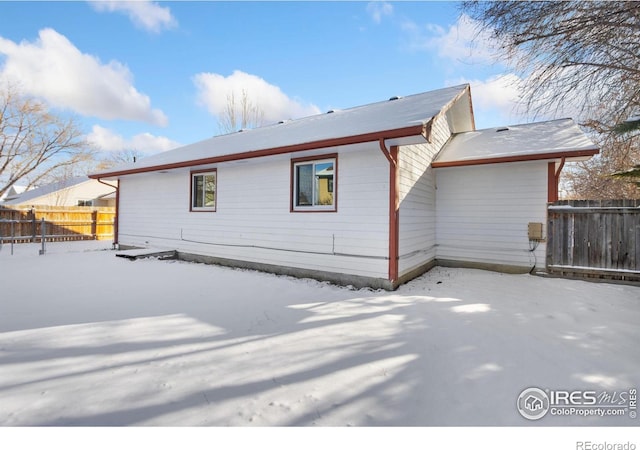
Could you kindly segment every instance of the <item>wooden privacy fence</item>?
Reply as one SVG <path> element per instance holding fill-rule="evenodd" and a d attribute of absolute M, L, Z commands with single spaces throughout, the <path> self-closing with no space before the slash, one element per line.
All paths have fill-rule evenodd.
<path fill-rule="evenodd" d="M 115 212 L 115 207 L 53 207 L 39 206 L 34 208 L 28 207 L 0 207 L 0 242 L 38 242 L 42 240 L 43 230 L 44 225 L 45 240 L 50 242 L 59 241 L 88 240 L 106 240 L 113 239 Z"/>
<path fill-rule="evenodd" d="M 552 274 L 635 281 L 640 281 L 640 200 L 591 200 L 577 201 L 573 200 L 556 202 L 548 206 L 547 249 L 547 271 Z"/>

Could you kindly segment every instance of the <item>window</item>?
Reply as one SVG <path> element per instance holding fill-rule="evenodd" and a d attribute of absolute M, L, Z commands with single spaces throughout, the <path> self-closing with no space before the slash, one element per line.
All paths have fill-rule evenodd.
<path fill-rule="evenodd" d="M 217 174 L 215 170 L 213 171 L 191 173 L 191 211 L 216 211 L 216 186 Z"/>
<path fill-rule="evenodd" d="M 91 200 L 78 200 L 78 206 L 93 206 L 93 201 Z"/>
<path fill-rule="evenodd" d="M 292 188 L 292 211 L 336 211 L 336 194 L 335 190 L 336 182 L 335 176 L 337 160 L 334 156 L 330 158 L 316 159 L 312 160 L 304 159 L 292 160 L 292 175 L 293 179 Z"/>

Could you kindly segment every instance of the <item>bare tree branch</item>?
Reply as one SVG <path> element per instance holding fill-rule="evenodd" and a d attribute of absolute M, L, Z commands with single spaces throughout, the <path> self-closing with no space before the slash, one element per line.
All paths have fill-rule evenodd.
<path fill-rule="evenodd" d="M 227 95 L 227 102 L 224 110 L 222 114 L 219 118 L 219 124 L 220 128 L 223 132 L 230 133 L 244 129 L 255 128 L 263 125 L 264 121 L 264 112 L 257 104 L 253 103 L 245 89 L 241 90 L 241 97 L 238 101 L 233 91 Z"/>
<path fill-rule="evenodd" d="M 615 132 L 616 126 L 640 111 L 640 3 L 632 1 L 569 1 L 499 1 L 492 2 L 470 1 L 464 2 L 462 8 L 469 16 L 480 24 L 480 32 L 491 35 L 498 43 L 503 55 L 522 80 L 521 95 L 530 114 L 547 116 L 572 111 L 577 112 L 577 118 L 591 133 L 602 149 L 601 155 L 577 166 L 568 173 L 568 184 L 572 186 L 573 195 L 607 198 L 614 196 L 639 196 L 640 192 L 611 177 L 611 173 L 621 171 L 640 163 L 640 132 L 624 136 Z"/>
<path fill-rule="evenodd" d="M 44 104 L 30 98 L 21 96 L 15 88 L 10 86 L 0 93 L 0 195 L 7 191 L 12 185 L 19 181 L 28 187 L 66 167 L 91 159 L 92 153 L 73 119 L 65 119 L 49 112 Z"/>

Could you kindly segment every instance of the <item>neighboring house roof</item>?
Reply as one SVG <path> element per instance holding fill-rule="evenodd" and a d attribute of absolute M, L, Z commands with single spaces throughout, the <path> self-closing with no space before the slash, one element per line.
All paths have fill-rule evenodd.
<path fill-rule="evenodd" d="M 90 180 L 86 177 L 77 177 L 52 183 L 32 189 L 23 193 L 18 196 L 6 201 L 5 204 L 18 204 L 27 202 L 36 198 L 50 194 L 60 190 L 64 189 Z"/>
<path fill-rule="evenodd" d="M 27 190 L 27 186 L 13 185 L 6 191 L 4 192 L 0 198 L 0 201 L 7 201 L 17 197 L 18 196 L 23 193 Z"/>
<path fill-rule="evenodd" d="M 598 153 L 598 148 L 580 129 L 572 119 L 561 119 L 550 121 L 486 129 L 455 134 L 433 162 L 432 167 L 445 167 L 471 165 L 516 161 L 550 159 L 565 157 L 570 159 L 590 157 Z"/>
<path fill-rule="evenodd" d="M 72 198 L 66 199 L 75 201 L 75 197 L 82 197 L 86 200 L 97 198 L 102 195 L 115 192 L 115 188 L 111 189 L 110 187 L 97 184 L 96 181 L 85 176 L 81 177 L 76 177 L 52 183 L 24 192 L 20 195 L 4 202 L 5 205 L 36 204 L 49 204 L 53 206 L 66 203 L 61 197 L 55 201 L 50 197 L 58 195 L 65 197 L 73 191 Z M 94 185 L 100 186 L 98 188 Z"/>
<path fill-rule="evenodd" d="M 241 132 L 218 136 L 156 155 L 100 173 L 90 175 L 91 178 L 107 178 L 122 175 L 221 162 L 335 146 L 375 141 L 384 139 L 387 145 L 410 143 L 402 138 L 419 137 L 421 142 L 430 139 L 430 124 L 435 117 L 445 111 L 464 95 L 468 95 L 468 105 L 464 113 L 473 130 L 473 120 L 468 84 L 402 97 L 393 97 L 386 101 L 343 110 L 338 110 Z"/>
<path fill-rule="evenodd" d="M 115 200 L 116 198 L 116 192 L 114 189 L 113 191 L 103 195 L 101 195 L 97 197 L 98 199 L 107 200 L 111 200 L 111 199 Z"/>

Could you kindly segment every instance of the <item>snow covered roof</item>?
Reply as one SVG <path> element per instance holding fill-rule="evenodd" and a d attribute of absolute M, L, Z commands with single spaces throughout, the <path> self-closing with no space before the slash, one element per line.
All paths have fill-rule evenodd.
<path fill-rule="evenodd" d="M 107 178 L 122 175 L 198 165 L 335 146 L 375 141 L 383 137 L 389 145 L 397 144 L 393 140 L 419 135 L 423 140 L 429 137 L 428 125 L 432 118 L 448 108 L 470 88 L 465 84 L 404 97 L 393 97 L 389 100 L 349 109 L 335 110 L 325 113 L 254 129 L 218 136 L 142 159 L 135 163 L 125 164 L 104 172 L 90 175 L 91 178 Z"/>
<path fill-rule="evenodd" d="M 43 196 L 47 195 L 85 183 L 94 183 L 96 182 L 85 176 L 80 177 L 76 177 L 44 185 L 24 192 L 20 195 L 7 200 L 5 203 L 9 205 L 14 204 L 22 204 Z"/>
<path fill-rule="evenodd" d="M 23 193 L 27 190 L 27 186 L 13 185 L 11 187 L 0 196 L 0 201 L 7 201 L 17 197 L 19 195 Z"/>
<path fill-rule="evenodd" d="M 18 196 L 6 201 L 6 204 L 17 204 L 45 195 L 73 186 L 82 182 L 89 181 L 89 179 L 85 177 L 78 177 L 56 182 L 35 188 L 25 192 Z"/>
<path fill-rule="evenodd" d="M 598 153 L 599 149 L 580 129 L 572 119 L 561 119 L 550 121 L 486 129 L 455 134 L 449 142 L 443 149 L 432 164 L 433 167 L 445 167 L 519 161 L 564 158 L 581 158 L 590 157 Z"/>

